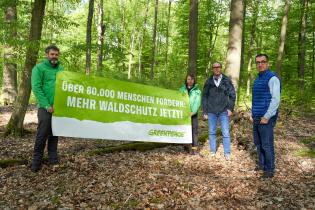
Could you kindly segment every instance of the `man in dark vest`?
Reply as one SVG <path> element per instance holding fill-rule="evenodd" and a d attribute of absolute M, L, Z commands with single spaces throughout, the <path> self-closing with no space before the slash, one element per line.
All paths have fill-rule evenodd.
<path fill-rule="evenodd" d="M 268 58 L 267 54 L 258 54 L 256 57 L 256 65 L 259 72 L 257 77 L 254 82 L 253 86 L 252 95 L 252 108 L 253 128 L 253 132 L 254 142 L 257 148 L 258 154 L 258 164 L 255 169 L 257 171 L 263 170 L 263 178 L 271 178 L 274 176 L 275 164 L 274 139 L 274 132 L 273 130 L 277 120 L 279 103 L 280 103 L 280 81 L 278 77 L 269 69 Z"/>

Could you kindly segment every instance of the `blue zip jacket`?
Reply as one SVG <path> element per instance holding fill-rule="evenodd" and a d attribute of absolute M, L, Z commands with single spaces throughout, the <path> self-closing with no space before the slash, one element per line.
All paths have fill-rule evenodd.
<path fill-rule="evenodd" d="M 270 109 L 270 105 L 272 100 L 272 96 L 271 91 L 269 86 L 269 82 L 272 77 L 276 76 L 277 75 L 270 70 L 268 68 L 266 71 L 260 72 L 255 80 L 253 85 L 252 98 L 252 114 L 253 118 L 258 118 L 265 117 L 266 113 Z M 276 111 L 276 116 L 278 112 L 279 111 L 277 109 Z M 273 116 L 270 116 L 266 118 L 269 118 Z M 275 108 L 278 109 L 278 106 Z"/>

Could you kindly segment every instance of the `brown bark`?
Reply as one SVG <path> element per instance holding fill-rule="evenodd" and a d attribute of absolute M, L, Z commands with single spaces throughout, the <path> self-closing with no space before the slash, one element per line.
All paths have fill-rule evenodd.
<path fill-rule="evenodd" d="M 17 28 L 16 24 L 17 20 L 17 10 L 16 8 L 17 4 L 17 0 L 12 0 L 8 5 L 5 10 L 4 20 L 5 26 L 5 35 L 4 37 L 5 43 L 3 47 L 4 60 L 3 71 L 3 82 L 2 89 L 1 102 L 5 105 L 13 104 L 17 96 L 17 66 L 16 61 L 17 57 L 16 50 L 12 41 L 16 39 L 17 33 Z"/>
<path fill-rule="evenodd" d="M 86 66 L 85 71 L 87 75 L 89 75 L 91 71 L 91 40 L 92 40 L 91 36 L 92 26 L 92 22 L 94 10 L 94 0 L 90 0 L 89 3 L 89 8 L 87 22 L 86 40 Z"/>
<path fill-rule="evenodd" d="M 196 75 L 197 73 L 197 46 L 198 26 L 198 0 L 190 0 L 190 6 L 189 25 L 189 51 L 188 72 L 191 74 Z"/>
<path fill-rule="evenodd" d="M 28 45 L 27 49 L 25 62 L 24 69 L 21 80 L 21 83 L 19 87 L 17 99 L 14 105 L 14 109 L 10 119 L 6 127 L 5 135 L 13 134 L 14 135 L 19 135 L 19 136 L 23 134 L 23 124 L 25 115 L 27 108 L 31 90 L 31 72 L 33 67 L 36 63 L 40 44 L 42 29 L 44 14 L 45 10 L 46 0 L 35 0 L 34 5 L 32 11 L 31 25 L 29 37 L 29 42 L 33 44 Z"/>
<path fill-rule="evenodd" d="M 232 0 L 231 5 L 230 23 L 229 28 L 229 38 L 227 54 L 225 73 L 230 77 L 232 81 L 236 91 L 238 90 L 238 86 L 240 73 L 241 57 L 242 39 L 244 11 L 244 4 L 243 0 Z"/>
<path fill-rule="evenodd" d="M 288 0 L 286 0 L 285 3 L 284 10 L 284 14 L 282 20 L 280 35 L 280 41 L 279 46 L 277 59 L 276 66 L 276 71 L 279 77 L 281 77 L 281 71 L 283 59 L 284 51 L 285 42 L 286 36 L 286 32 L 288 20 L 289 5 L 290 1 Z"/>

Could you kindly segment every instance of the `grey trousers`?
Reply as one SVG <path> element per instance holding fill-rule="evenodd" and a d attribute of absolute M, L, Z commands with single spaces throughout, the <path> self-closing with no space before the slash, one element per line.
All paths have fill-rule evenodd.
<path fill-rule="evenodd" d="M 33 164 L 41 164 L 42 159 L 45 148 L 47 139 L 48 139 L 48 143 L 47 147 L 48 151 L 48 159 L 49 163 L 57 163 L 58 161 L 57 149 L 58 141 L 58 137 L 52 135 L 51 122 L 52 114 L 48 112 L 44 109 L 39 107 L 37 117 L 38 115 L 38 122 L 37 133 L 34 148 L 33 160 Z"/>
<path fill-rule="evenodd" d="M 198 114 L 194 114 L 196 115 L 191 116 L 192 130 L 192 146 L 194 147 L 198 146 Z"/>

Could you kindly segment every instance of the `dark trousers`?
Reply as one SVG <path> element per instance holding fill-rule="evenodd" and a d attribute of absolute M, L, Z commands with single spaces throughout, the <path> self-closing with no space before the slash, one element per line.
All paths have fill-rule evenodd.
<path fill-rule="evenodd" d="M 194 114 L 196 115 L 191 116 L 192 130 L 192 146 L 194 147 L 198 146 L 198 114 Z"/>
<path fill-rule="evenodd" d="M 41 164 L 46 143 L 46 142 L 48 138 L 48 157 L 49 163 L 57 163 L 58 161 L 57 149 L 58 141 L 58 137 L 52 135 L 51 122 L 52 114 L 48 112 L 44 109 L 39 107 L 37 117 L 38 115 L 38 123 L 36 139 L 34 148 L 33 161 L 34 164 Z"/>
<path fill-rule="evenodd" d="M 258 167 L 263 170 L 267 172 L 273 172 L 275 168 L 275 162 L 274 141 L 274 129 L 276 122 L 276 117 L 271 117 L 273 118 L 270 118 L 267 124 L 260 124 L 260 118 L 254 118 L 253 129 L 254 142 L 257 148 L 258 154 Z"/>

